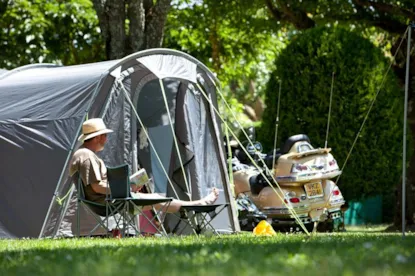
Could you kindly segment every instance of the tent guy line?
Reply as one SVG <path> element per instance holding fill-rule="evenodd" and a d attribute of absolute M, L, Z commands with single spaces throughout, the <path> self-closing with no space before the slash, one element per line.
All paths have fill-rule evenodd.
<path fill-rule="evenodd" d="M 214 106 L 213 108 L 216 113 L 223 122 L 225 126 L 235 139 L 241 147 L 241 148 L 245 153 L 252 163 L 260 173 L 268 184 L 276 194 L 282 201 L 297 222 L 307 235 L 310 236 L 310 234 L 303 223 L 298 216 L 295 210 L 290 206 L 282 199 L 280 194 L 275 189 L 272 184 L 255 161 L 250 155 L 242 144 L 238 138 L 220 114 L 220 113 Z M 218 92 L 225 104 L 231 112 L 235 120 L 240 124 L 236 116 L 233 111 L 227 103 L 223 95 L 220 90 L 216 87 L 217 92 Z M 261 161 L 268 174 L 271 176 L 275 184 L 282 194 L 283 193 L 278 183 L 272 174 L 269 170 L 262 158 Z M 209 103 L 211 103 L 211 101 L 208 97 L 204 91 L 200 86 L 198 82 L 197 84 L 198 88 Z M 249 143 L 253 146 L 252 140 L 248 136 L 246 132 L 241 127 L 241 129 Z"/>

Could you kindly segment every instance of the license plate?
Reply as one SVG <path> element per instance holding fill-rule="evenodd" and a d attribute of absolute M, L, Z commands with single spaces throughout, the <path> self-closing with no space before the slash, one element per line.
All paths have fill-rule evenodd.
<path fill-rule="evenodd" d="M 308 198 L 312 198 L 321 197 L 323 196 L 323 190 L 321 182 L 316 182 L 314 183 L 309 183 L 304 185 Z"/>

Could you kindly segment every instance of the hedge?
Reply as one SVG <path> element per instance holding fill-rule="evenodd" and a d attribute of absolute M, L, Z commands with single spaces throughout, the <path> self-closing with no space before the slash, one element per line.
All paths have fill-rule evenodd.
<path fill-rule="evenodd" d="M 278 133 L 279 146 L 291 135 L 303 133 L 309 136 L 314 147 L 324 147 L 329 106 L 332 73 L 335 72 L 333 98 L 330 129 L 328 144 L 340 166 L 343 164 L 373 99 L 381 85 L 384 76 L 385 81 L 353 151 L 338 184 L 346 199 L 359 199 L 373 195 L 382 194 L 386 196 L 393 195 L 395 185 L 400 181 L 402 153 L 403 90 L 391 69 L 385 77 L 390 62 L 381 50 L 377 48 L 368 40 L 355 33 L 339 27 L 320 27 L 314 28 L 296 36 L 276 60 L 276 69 L 272 74 L 266 89 L 266 108 L 264 112 L 263 121 L 257 136 L 268 151 L 274 144 L 275 122 L 277 111 L 279 80 L 282 82 L 280 113 L 280 125 Z"/>

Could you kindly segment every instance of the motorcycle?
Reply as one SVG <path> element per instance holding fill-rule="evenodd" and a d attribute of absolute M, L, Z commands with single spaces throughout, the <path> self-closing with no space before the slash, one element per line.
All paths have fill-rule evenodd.
<path fill-rule="evenodd" d="M 240 146 L 231 143 L 234 185 L 234 190 L 238 205 L 238 198 L 248 199 L 259 210 L 253 213 L 262 218 L 266 217 L 267 221 L 276 229 L 298 228 L 292 209 L 308 230 L 314 229 L 314 222 L 322 222 L 319 229 L 332 231 L 336 224 L 341 230 L 342 207 L 345 201 L 338 186 L 331 180 L 341 174 L 339 167 L 331 152 L 331 148 L 314 148 L 307 135 L 301 134 L 289 137 L 281 149 L 277 149 L 267 154 L 262 153 L 262 144 L 254 139 L 252 144 L 242 143 L 251 158 L 250 159 Z M 251 159 L 257 164 L 265 163 L 268 169 L 264 167 L 259 169 L 252 164 Z M 280 188 L 270 186 L 268 182 L 274 183 L 273 178 L 277 181 Z M 250 128 L 250 139 L 255 137 L 254 130 Z M 256 221 L 252 220 L 249 226 L 249 230 Z M 245 230 L 245 224 L 241 223 L 241 228 Z M 243 215 L 240 219 L 245 219 Z"/>

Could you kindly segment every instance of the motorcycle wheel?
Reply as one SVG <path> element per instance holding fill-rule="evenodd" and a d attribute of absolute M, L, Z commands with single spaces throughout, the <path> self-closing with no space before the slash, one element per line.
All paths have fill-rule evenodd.
<path fill-rule="evenodd" d="M 320 232 L 333 232 L 334 228 L 334 221 L 330 219 L 323 222 L 320 222 L 317 227 L 317 231 Z"/>
<path fill-rule="evenodd" d="M 297 224 L 289 225 L 283 225 L 273 224 L 273 226 L 274 230 L 283 233 L 301 233 L 305 231 Z M 306 223 L 304 225 L 308 232 L 310 232 L 312 231 L 314 227 L 314 223 Z"/>

